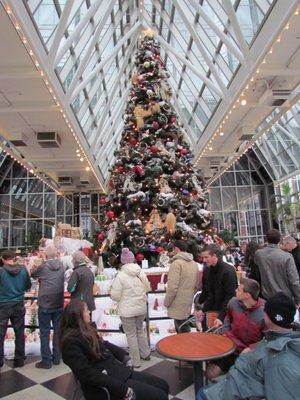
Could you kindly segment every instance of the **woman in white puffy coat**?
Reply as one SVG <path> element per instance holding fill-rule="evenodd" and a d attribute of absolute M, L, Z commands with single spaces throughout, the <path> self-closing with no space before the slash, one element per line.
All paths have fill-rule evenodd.
<path fill-rule="evenodd" d="M 127 248 L 122 248 L 121 261 L 123 265 L 120 271 L 117 275 L 111 287 L 111 299 L 117 302 L 117 312 L 121 319 L 124 331 L 126 335 L 130 354 L 134 367 L 138 369 L 141 365 L 141 359 L 150 360 L 150 350 L 145 333 L 143 329 L 143 323 L 147 310 L 147 298 L 146 293 L 152 289 L 146 275 L 138 264 L 136 264 L 134 254 Z"/>

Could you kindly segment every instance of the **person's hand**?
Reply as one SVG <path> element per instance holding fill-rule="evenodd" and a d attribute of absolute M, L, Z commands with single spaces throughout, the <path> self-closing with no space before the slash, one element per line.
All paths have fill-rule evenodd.
<path fill-rule="evenodd" d="M 136 398 L 135 392 L 134 392 L 132 388 L 128 387 L 126 394 L 124 398 L 124 400 L 135 400 Z"/>
<path fill-rule="evenodd" d="M 241 354 L 243 354 L 247 353 L 251 351 L 251 349 L 252 348 L 248 347 L 246 348 L 243 350 L 242 350 Z"/>
<path fill-rule="evenodd" d="M 123 360 L 123 364 L 126 364 L 124 365 L 131 368 L 133 367 L 133 363 L 132 360 L 129 355 L 126 355 Z"/>
<path fill-rule="evenodd" d="M 220 319 L 216 318 L 214 322 L 213 327 L 217 328 L 222 326 L 223 324 L 223 323 Z"/>
<path fill-rule="evenodd" d="M 204 314 L 205 315 L 203 311 L 201 310 L 195 310 L 194 313 L 195 317 L 198 322 L 202 322 L 204 318 Z"/>

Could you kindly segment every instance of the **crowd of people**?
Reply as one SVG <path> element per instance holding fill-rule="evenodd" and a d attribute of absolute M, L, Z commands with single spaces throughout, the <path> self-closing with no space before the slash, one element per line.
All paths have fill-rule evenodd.
<path fill-rule="evenodd" d="M 174 243 L 164 303 L 169 317 L 173 319 L 177 333 L 190 332 L 191 311 L 194 307 L 194 315 L 201 329 L 206 330 L 210 324 L 235 343 L 235 352 L 227 357 L 207 364 L 206 374 L 211 384 L 199 391 L 196 400 L 265 398 L 275 400 L 284 399 L 296 399 L 300 391 L 300 333 L 293 328 L 296 311 L 300 307 L 299 258 L 300 248 L 296 240 L 289 236 L 282 239 L 278 230 L 272 229 L 266 234 L 267 243 L 262 247 L 252 241 L 245 246 L 243 261 L 240 253 L 223 252 L 217 244 L 206 245 L 195 258 L 184 240 L 179 240 Z M 16 368 L 23 366 L 25 357 L 24 322 L 25 311 L 24 302 L 25 292 L 31 288 L 31 278 L 39 281 L 38 304 L 41 360 L 35 364 L 37 368 L 49 369 L 63 361 L 69 366 L 79 381 L 86 399 L 95 399 L 105 386 L 113 399 L 136 399 L 155 400 L 168 398 L 169 388 L 165 380 L 137 371 L 143 360 L 150 360 L 150 349 L 144 329 L 144 321 L 147 310 L 147 293 L 152 289 L 146 275 L 129 249 L 123 247 L 120 257 L 121 266 L 111 287 L 110 296 L 117 304 L 117 309 L 128 344 L 128 352 L 108 342 L 103 340 L 91 318 L 95 305 L 93 294 L 94 275 L 83 252 L 77 250 L 71 257 L 72 269 L 69 274 L 67 288 L 71 297 L 70 303 L 64 308 L 66 267 L 58 256 L 57 249 L 52 244 L 44 249 L 42 262 L 35 263 L 30 269 L 16 263 L 15 252 L 8 250 L 1 253 L 2 266 L 0 270 L 0 369 L 4 362 L 4 343 L 9 319 L 15 334 L 15 356 L 13 364 Z M 208 323 L 207 317 L 212 310 L 215 314 L 214 321 Z M 193 259 L 201 260 L 204 265 L 203 271 L 199 272 L 199 264 Z M 52 348 L 50 348 L 50 332 L 52 326 L 53 332 Z M 272 383 L 275 375 L 276 383 Z"/>

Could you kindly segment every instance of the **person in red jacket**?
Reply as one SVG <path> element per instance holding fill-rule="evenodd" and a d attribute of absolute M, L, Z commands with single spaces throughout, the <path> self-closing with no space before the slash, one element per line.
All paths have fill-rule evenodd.
<path fill-rule="evenodd" d="M 227 306 L 227 310 L 222 329 L 223 334 L 230 338 L 236 344 L 236 350 L 234 354 L 216 361 L 208 365 L 206 373 L 209 380 L 213 379 L 220 375 L 225 374 L 234 363 L 239 354 L 243 351 L 246 351 L 262 339 L 264 328 L 265 330 L 264 313 L 264 300 L 259 298 L 260 286 L 254 279 L 242 278 L 236 292 L 236 296 L 231 299 Z"/>

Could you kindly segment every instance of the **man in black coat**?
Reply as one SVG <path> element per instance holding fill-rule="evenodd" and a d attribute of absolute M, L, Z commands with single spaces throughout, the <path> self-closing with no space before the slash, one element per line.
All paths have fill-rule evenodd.
<path fill-rule="evenodd" d="M 214 244 L 210 244 L 205 247 L 201 253 L 202 259 L 206 266 L 203 274 L 202 285 L 202 292 L 195 299 L 195 314 L 197 319 L 202 319 L 204 313 L 210 311 L 216 311 L 218 315 L 214 323 L 215 327 L 222 326 L 226 313 L 227 304 L 230 299 L 235 296 L 235 292 L 238 285 L 236 272 L 234 267 L 222 261 L 222 251 L 220 247 Z"/>

